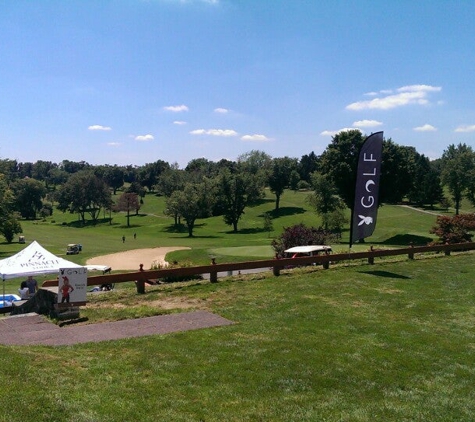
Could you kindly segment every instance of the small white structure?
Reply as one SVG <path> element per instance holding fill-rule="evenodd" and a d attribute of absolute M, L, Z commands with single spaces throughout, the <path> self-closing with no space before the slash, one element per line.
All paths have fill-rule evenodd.
<path fill-rule="evenodd" d="M 3 292 L 5 296 L 5 280 L 14 278 L 56 273 L 57 275 L 61 268 L 82 268 L 84 267 L 57 256 L 43 248 L 37 241 L 33 241 L 32 243 L 16 254 L 10 257 L 0 260 L 0 275 L 3 281 Z"/>
<path fill-rule="evenodd" d="M 0 274 L 3 280 L 25 276 L 31 276 L 55 273 L 58 273 L 60 268 L 71 268 L 75 267 L 82 268 L 82 266 L 57 256 L 43 248 L 37 241 L 33 241 L 31 244 L 16 254 L 6 259 L 0 260 Z"/>
<path fill-rule="evenodd" d="M 324 253 L 329 254 L 332 250 L 331 246 L 324 245 L 309 245 L 307 246 L 298 246 L 290 248 L 284 251 L 287 258 L 292 258 L 308 256 L 315 256 Z"/>

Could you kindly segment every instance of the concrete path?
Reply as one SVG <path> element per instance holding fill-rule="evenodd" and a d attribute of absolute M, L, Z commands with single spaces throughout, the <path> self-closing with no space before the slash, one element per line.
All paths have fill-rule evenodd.
<path fill-rule="evenodd" d="M 162 334 L 221 326 L 231 325 L 233 322 L 207 311 L 197 311 L 191 312 L 142 318 L 86 325 L 71 325 L 61 327 L 50 322 L 47 318 L 37 314 L 29 314 L 0 318 L 0 344 L 7 345 L 48 345 L 52 346 L 71 345 L 82 343 L 103 341 Z"/>

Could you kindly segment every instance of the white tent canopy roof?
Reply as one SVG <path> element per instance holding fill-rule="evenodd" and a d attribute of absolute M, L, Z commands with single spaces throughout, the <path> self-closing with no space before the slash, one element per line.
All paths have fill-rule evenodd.
<path fill-rule="evenodd" d="M 34 241 L 31 244 L 16 254 L 6 259 L 0 260 L 0 274 L 3 280 L 19 277 L 32 275 L 38 275 L 54 273 L 58 273 L 60 268 L 72 268 L 83 267 L 77 264 L 56 256 L 42 247 L 38 242 Z"/>

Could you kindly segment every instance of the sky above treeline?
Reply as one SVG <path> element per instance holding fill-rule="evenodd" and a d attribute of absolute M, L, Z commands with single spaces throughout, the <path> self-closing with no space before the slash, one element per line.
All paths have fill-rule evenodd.
<path fill-rule="evenodd" d="M 159 160 L 184 166 L 194 158 L 234 160 L 250 150 L 261 150 L 273 157 L 300 157 L 311 152 L 321 154 L 338 131 L 357 127 L 365 134 L 381 131 L 399 145 L 411 146 L 431 159 L 439 158 L 450 144 L 466 143 L 475 147 L 475 2 L 466 0 L 328 1 L 292 0 L 14 0 L 0 3 L 0 158 L 23 162 L 72 160 L 96 164 L 141 165 Z"/>

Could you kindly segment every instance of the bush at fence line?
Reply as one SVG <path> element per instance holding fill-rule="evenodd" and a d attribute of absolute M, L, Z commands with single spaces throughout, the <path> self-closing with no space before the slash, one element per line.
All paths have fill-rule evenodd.
<path fill-rule="evenodd" d="M 184 263 L 179 263 L 175 261 L 171 263 L 165 263 L 153 261 L 151 266 L 151 270 L 169 269 L 182 268 L 188 268 L 193 267 L 192 263 L 188 261 L 182 262 Z M 195 275 L 178 276 L 180 275 L 174 276 L 167 276 L 159 279 L 160 281 L 169 283 L 174 282 L 196 280 L 202 280 L 203 276 L 200 274 L 193 274 Z"/>

